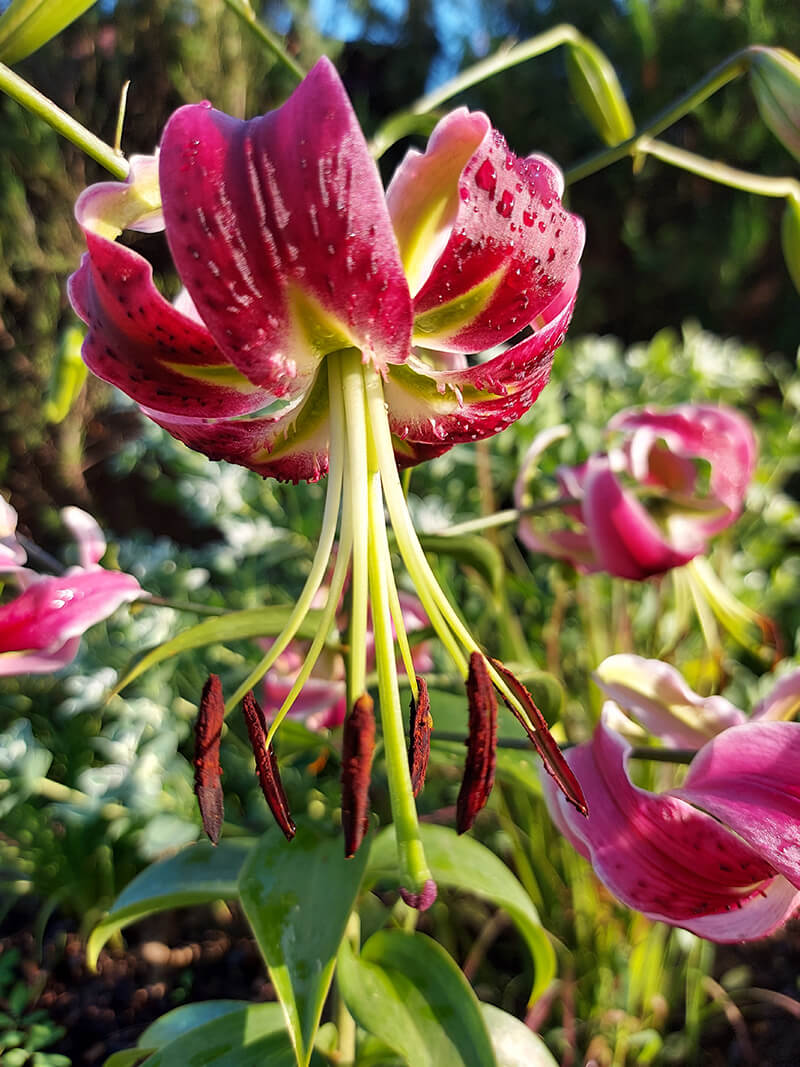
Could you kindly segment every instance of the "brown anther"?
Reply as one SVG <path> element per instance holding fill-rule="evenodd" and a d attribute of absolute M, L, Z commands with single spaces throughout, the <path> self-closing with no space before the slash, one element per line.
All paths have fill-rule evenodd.
<path fill-rule="evenodd" d="M 342 748 L 342 822 L 345 840 L 345 858 L 352 858 L 360 846 L 368 830 L 369 789 L 375 734 L 374 704 L 370 696 L 365 692 L 356 700 L 352 710 L 344 722 Z"/>
<path fill-rule="evenodd" d="M 249 736 L 255 757 L 257 774 L 264 797 L 278 825 L 289 841 L 295 836 L 296 827 L 289 811 L 287 799 L 283 788 L 273 744 L 266 746 L 267 724 L 262 710 L 251 691 L 243 697 L 242 705 Z"/>
<path fill-rule="evenodd" d="M 419 696 L 417 700 L 412 697 L 410 704 L 409 766 L 414 797 L 416 798 L 423 789 L 429 760 L 431 737 L 433 722 L 431 714 L 427 685 L 422 677 L 416 676 Z"/>
<path fill-rule="evenodd" d="M 503 664 L 496 660 L 491 660 L 492 664 L 514 694 L 527 713 L 528 718 L 523 717 L 510 701 L 504 696 L 505 703 L 523 727 L 534 745 L 548 774 L 552 776 L 565 797 L 584 816 L 588 816 L 588 806 L 581 788 L 558 745 L 551 734 L 546 720 L 523 684 Z"/>
<path fill-rule="evenodd" d="M 218 844 L 224 817 L 224 807 L 223 792 L 220 781 L 221 771 L 219 759 L 222 729 L 225 711 L 223 693 L 219 677 L 211 674 L 204 686 L 195 723 L 194 740 L 194 789 L 197 799 L 204 831 L 214 845 Z"/>
<path fill-rule="evenodd" d="M 466 685 L 469 710 L 469 724 L 465 770 L 457 802 L 456 822 L 458 833 L 463 833 L 471 828 L 479 811 L 485 806 L 494 784 L 497 737 L 497 702 L 484 657 L 476 650 L 470 657 L 468 678 Z"/>

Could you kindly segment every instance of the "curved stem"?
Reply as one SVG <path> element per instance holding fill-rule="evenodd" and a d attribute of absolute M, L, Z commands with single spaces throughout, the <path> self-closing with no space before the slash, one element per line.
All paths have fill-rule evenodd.
<path fill-rule="evenodd" d="M 311 605 L 324 577 L 331 556 L 338 520 L 341 500 L 345 451 L 345 431 L 341 381 L 339 363 L 335 357 L 328 357 L 328 377 L 330 432 L 328 484 L 319 542 L 306 583 L 283 631 L 275 640 L 263 658 L 240 685 L 234 694 L 225 704 L 226 714 L 230 712 L 248 691 L 254 687 L 274 664 L 296 634 Z"/>
<path fill-rule="evenodd" d="M 720 162 L 708 159 L 658 140 L 645 138 L 639 141 L 639 150 L 664 162 L 713 181 L 730 187 L 768 197 L 784 198 L 790 196 L 800 199 L 800 182 L 790 177 L 779 177 L 763 176 L 739 169 Z"/>
<path fill-rule="evenodd" d="M 687 113 L 693 110 L 721 88 L 744 73 L 749 69 L 751 49 L 747 47 L 729 57 L 698 82 L 681 97 L 669 105 L 626 140 L 596 153 L 564 172 L 566 186 L 573 184 L 628 156 L 636 155 L 641 149 L 640 140 L 655 137 Z"/>
<path fill-rule="evenodd" d="M 119 180 L 124 180 L 128 176 L 129 166 L 127 160 L 102 140 L 88 130 L 4 64 L 0 63 L 0 89 L 28 110 L 42 119 L 106 169 Z"/>

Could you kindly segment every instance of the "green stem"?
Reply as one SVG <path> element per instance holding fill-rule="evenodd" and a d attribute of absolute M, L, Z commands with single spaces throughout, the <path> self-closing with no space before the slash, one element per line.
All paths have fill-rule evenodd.
<path fill-rule="evenodd" d="M 634 133 L 630 138 L 611 147 L 599 151 L 565 172 L 566 185 L 574 184 L 627 156 L 635 155 L 643 150 L 640 141 L 658 136 L 662 132 L 685 115 L 696 108 L 725 85 L 734 80 L 749 69 L 751 49 L 746 47 L 725 60 L 678 99 L 661 111 L 646 125 Z"/>
<path fill-rule="evenodd" d="M 8 67 L 0 62 L 0 89 L 28 110 L 42 119 L 58 132 L 64 136 L 118 179 L 123 180 L 127 177 L 129 170 L 128 161 L 110 146 L 89 131 Z"/>
<path fill-rule="evenodd" d="M 553 510 L 560 510 L 581 503 L 576 498 L 565 496 L 542 502 L 520 509 L 507 509 L 452 525 L 437 532 L 443 536 L 455 536 L 481 532 L 485 530 L 513 523 L 526 516 L 544 514 Z"/>
<path fill-rule="evenodd" d="M 256 14 L 250 5 L 249 0 L 224 0 L 227 5 L 241 20 L 267 49 L 299 82 L 305 77 L 305 72 L 287 53 L 284 46 L 278 38 L 256 18 Z"/>
<path fill-rule="evenodd" d="M 400 705 L 385 560 L 389 553 L 383 510 L 383 497 L 381 489 L 381 475 L 377 468 L 371 473 L 369 500 L 369 580 L 384 750 L 392 814 L 396 836 L 401 882 L 414 893 L 421 892 L 432 877 L 424 855 L 409 769 L 403 719 Z"/>
<path fill-rule="evenodd" d="M 366 644 L 369 589 L 368 567 L 369 541 L 368 518 L 369 481 L 367 455 L 367 431 L 361 354 L 357 349 L 341 352 L 342 379 L 346 426 L 346 450 L 345 483 L 348 498 L 344 511 L 352 523 L 353 537 L 352 575 L 350 601 L 350 616 L 349 651 L 347 675 L 348 705 L 351 709 L 355 702 L 365 691 L 366 667 Z"/>
<path fill-rule="evenodd" d="M 791 196 L 800 199 L 800 182 L 790 177 L 775 177 L 759 175 L 710 160 L 661 141 L 644 138 L 638 143 L 641 151 L 664 162 L 726 186 L 768 197 L 783 198 Z"/>
<path fill-rule="evenodd" d="M 306 583 L 283 631 L 275 640 L 266 654 L 226 703 L 226 714 L 234 708 L 246 693 L 255 686 L 275 662 L 294 637 L 307 614 L 324 577 L 331 556 L 339 515 L 341 501 L 345 450 L 345 431 L 340 368 L 337 360 L 333 358 L 327 360 L 330 430 L 328 485 L 319 542 Z"/>
<path fill-rule="evenodd" d="M 86 808 L 93 804 L 92 799 L 80 790 L 74 789 L 45 777 L 40 777 L 33 782 L 33 791 L 44 798 L 82 808 Z M 125 806 L 110 801 L 98 808 L 98 814 L 103 818 L 110 820 L 131 814 Z"/>

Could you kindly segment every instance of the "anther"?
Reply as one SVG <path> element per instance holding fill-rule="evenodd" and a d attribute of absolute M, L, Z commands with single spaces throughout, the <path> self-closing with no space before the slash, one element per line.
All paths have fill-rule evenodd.
<path fill-rule="evenodd" d="M 485 806 L 494 782 L 496 759 L 497 727 L 497 702 L 484 657 L 477 651 L 470 654 L 469 671 L 466 685 L 469 710 L 469 725 L 467 743 L 467 754 L 463 779 L 457 802 L 456 822 L 458 833 L 463 833 L 471 828 L 479 811 Z"/>
<path fill-rule="evenodd" d="M 214 845 L 218 844 L 224 817 L 224 806 L 223 793 L 220 781 L 221 771 L 219 758 L 222 727 L 224 720 L 224 701 L 220 678 L 212 673 L 204 685 L 195 724 L 194 739 L 194 789 L 197 799 L 204 831 Z"/>
<path fill-rule="evenodd" d="M 352 858 L 360 846 L 368 830 L 369 790 L 372 760 L 374 751 L 375 724 L 373 699 L 365 692 L 356 700 L 352 710 L 344 722 L 342 748 L 342 822 L 345 839 L 345 858 Z"/>
<path fill-rule="evenodd" d="M 283 788 L 273 744 L 266 745 L 267 725 L 263 712 L 251 690 L 243 698 L 242 707 L 252 747 L 255 755 L 257 775 L 266 801 L 278 825 L 289 841 L 295 836 L 296 828 L 288 807 L 288 802 Z"/>
<path fill-rule="evenodd" d="M 431 737 L 433 722 L 430 710 L 430 703 L 426 683 L 422 677 L 417 676 L 418 696 L 416 701 L 412 695 L 410 710 L 409 766 L 414 797 L 416 798 L 423 789 L 429 760 Z"/>

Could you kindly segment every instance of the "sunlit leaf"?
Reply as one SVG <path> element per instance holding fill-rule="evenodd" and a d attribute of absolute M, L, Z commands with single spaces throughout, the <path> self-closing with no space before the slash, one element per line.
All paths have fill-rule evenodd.
<path fill-rule="evenodd" d="M 100 951 L 111 935 L 127 925 L 149 915 L 179 907 L 212 902 L 221 899 L 235 899 L 238 894 L 238 876 L 253 844 L 251 840 L 235 840 L 221 843 L 217 848 L 202 842 L 184 849 L 172 857 L 149 866 L 124 889 L 108 914 L 94 929 L 87 944 L 87 964 L 94 969 Z"/>
<path fill-rule="evenodd" d="M 422 534 L 419 540 L 426 552 L 450 556 L 461 564 L 472 568 L 478 572 L 493 592 L 498 593 L 502 586 L 504 570 L 502 557 L 496 546 L 485 538 L 474 534 L 452 535 Z"/>
<path fill-rule="evenodd" d="M 342 942 L 337 973 L 340 991 L 350 1011 L 360 1026 L 383 1041 L 406 1059 L 411 1067 L 492 1067 L 497 1063 L 476 996 L 459 968 L 443 948 L 424 934 L 392 930 L 378 932 L 366 942 L 358 957 L 347 942 Z"/>
<path fill-rule="evenodd" d="M 498 1067 L 557 1067 L 557 1063 L 542 1040 L 521 1021 L 491 1004 L 481 1004 L 481 1009 L 493 1045 Z"/>
<path fill-rule="evenodd" d="M 330 985 L 337 952 L 349 917 L 357 898 L 368 856 L 366 844 L 351 860 L 344 859 L 342 839 L 322 835 L 313 828 L 301 825 L 291 843 L 276 829 L 265 834 L 251 854 L 241 873 L 239 888 L 241 903 L 255 934 L 286 1016 L 299 1067 L 308 1064 L 323 1005 Z"/>
<path fill-rule="evenodd" d="M 439 886 L 465 890 L 487 899 L 508 913 L 528 945 L 534 964 L 534 981 L 529 1001 L 537 999 L 555 977 L 556 965 L 554 950 L 542 925 L 535 907 L 522 886 L 510 869 L 491 851 L 472 837 L 458 834 L 448 827 L 424 823 L 420 827 L 421 841 L 434 879 Z M 387 827 L 376 836 L 371 848 L 366 878 L 369 884 L 384 880 L 397 881 L 395 837 L 393 827 Z"/>
<path fill-rule="evenodd" d="M 232 1013 L 240 1013 L 251 1006 L 245 1002 L 236 1000 L 211 1000 L 195 1003 L 184 1004 L 163 1015 L 143 1031 L 137 1043 L 138 1047 L 156 1050 L 161 1048 L 192 1030 L 213 1020 Z M 271 1003 L 257 1006 L 259 1010 L 259 1022 L 272 1030 L 283 1030 L 285 1026 L 283 1014 L 279 1004 Z M 273 1021 L 270 1026 L 270 1015 Z"/>
<path fill-rule="evenodd" d="M 56 35 L 94 4 L 95 0 L 13 0 L 0 18 L 0 61 L 11 65 L 28 56 Z"/>
<path fill-rule="evenodd" d="M 604 141 L 610 146 L 629 139 L 635 131 L 635 124 L 614 68 L 602 51 L 586 38 L 581 38 L 579 43 L 570 45 L 567 50 L 566 58 L 569 83 L 575 97 L 582 110 Z"/>

